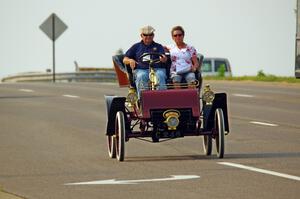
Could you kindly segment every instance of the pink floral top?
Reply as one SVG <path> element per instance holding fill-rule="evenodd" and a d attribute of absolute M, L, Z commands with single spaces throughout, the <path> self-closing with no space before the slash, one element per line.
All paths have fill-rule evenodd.
<path fill-rule="evenodd" d="M 168 50 L 169 48 L 171 60 L 172 62 L 170 70 L 171 74 L 175 74 L 184 73 L 181 71 L 185 71 L 187 72 L 191 70 L 192 64 L 192 57 L 197 55 L 197 53 L 196 49 L 192 46 L 187 44 L 185 48 L 180 49 L 174 44 L 167 46 Z"/>

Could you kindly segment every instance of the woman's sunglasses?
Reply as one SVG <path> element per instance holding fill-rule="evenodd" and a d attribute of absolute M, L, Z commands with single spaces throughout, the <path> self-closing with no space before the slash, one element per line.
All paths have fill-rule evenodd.
<path fill-rule="evenodd" d="M 173 37 L 180 37 L 184 35 L 182 34 L 177 34 L 173 35 Z"/>

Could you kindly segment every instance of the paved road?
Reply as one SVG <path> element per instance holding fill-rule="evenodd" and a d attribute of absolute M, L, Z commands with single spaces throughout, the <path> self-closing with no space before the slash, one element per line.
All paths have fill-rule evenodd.
<path fill-rule="evenodd" d="M 214 90 L 228 92 L 231 133 L 226 138 L 226 150 L 224 159 L 217 159 L 215 155 L 208 157 L 202 155 L 202 137 L 190 137 L 157 144 L 131 140 L 126 145 L 126 154 L 125 161 L 121 163 L 108 158 L 106 147 L 105 129 L 106 117 L 104 94 L 126 95 L 126 89 L 120 89 L 114 84 L 96 84 L 91 83 L 79 84 L 49 84 L 45 83 L 9 84 L 0 84 L 0 187 L 7 192 L 28 199 L 63 199 L 70 198 L 75 199 L 124 198 L 179 198 L 228 198 L 232 199 L 249 198 L 300 198 L 300 87 L 290 85 L 241 82 L 210 82 Z M 116 179 L 109 184 L 81 185 L 64 185 L 70 183 L 109 180 Z M 181 179 L 169 181 L 174 175 L 183 177 L 192 176 L 192 179 Z M 120 182 L 134 184 L 115 184 Z"/>

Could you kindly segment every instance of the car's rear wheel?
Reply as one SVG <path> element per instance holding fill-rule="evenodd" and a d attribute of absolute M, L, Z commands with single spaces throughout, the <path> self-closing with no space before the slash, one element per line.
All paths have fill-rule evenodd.
<path fill-rule="evenodd" d="M 224 157 L 225 145 L 225 132 L 224 117 L 222 109 L 218 108 L 215 112 L 215 116 L 214 127 L 216 134 L 215 138 L 216 142 L 217 155 L 219 158 L 223 158 Z"/>
<path fill-rule="evenodd" d="M 116 156 L 119 161 L 123 161 L 124 160 L 125 152 L 125 123 L 124 114 L 122 111 L 118 111 L 116 115 L 115 126 L 115 134 L 116 132 L 115 138 L 115 142 Z"/>
<path fill-rule="evenodd" d="M 107 143 L 108 153 L 110 158 L 116 158 L 116 152 L 115 141 L 114 136 L 112 136 L 108 135 L 107 138 Z"/>
<path fill-rule="evenodd" d="M 203 138 L 203 142 L 204 154 L 209 156 L 210 154 L 211 156 L 212 150 L 212 136 L 210 135 L 204 135 Z"/>

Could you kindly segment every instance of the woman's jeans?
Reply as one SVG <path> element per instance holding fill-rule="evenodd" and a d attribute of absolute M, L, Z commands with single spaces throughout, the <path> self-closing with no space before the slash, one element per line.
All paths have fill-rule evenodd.
<path fill-rule="evenodd" d="M 136 85 L 138 97 L 140 100 L 140 94 L 141 90 L 147 90 L 149 87 L 149 69 L 135 69 L 134 72 L 135 83 Z M 157 89 L 160 90 L 166 89 L 166 69 L 164 68 L 154 68 L 158 81 L 158 85 Z"/>

